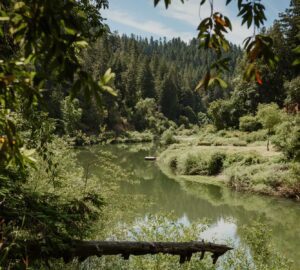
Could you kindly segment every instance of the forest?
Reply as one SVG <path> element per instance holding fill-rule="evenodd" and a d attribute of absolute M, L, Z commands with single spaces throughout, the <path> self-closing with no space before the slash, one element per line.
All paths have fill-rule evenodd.
<path fill-rule="evenodd" d="M 112 32 L 102 16 L 102 9 L 109 9 L 109 1 L 41 0 L 27 1 L 5 0 L 0 3 L 0 269 L 244 269 L 299 269 L 299 237 L 300 165 L 300 0 L 291 0 L 289 8 L 281 12 L 270 28 L 262 27 L 265 19 L 263 1 L 236 0 L 242 23 L 255 28 L 254 35 L 241 47 L 226 40 L 225 33 L 231 29 L 230 19 L 214 10 L 213 0 L 199 1 L 201 5 L 211 3 L 211 17 L 200 22 L 198 29 L 200 35 L 187 42 L 178 38 L 149 38 Z M 208 252 L 190 257 L 182 265 L 176 256 L 161 254 L 129 257 L 130 253 L 113 256 L 98 256 L 75 256 L 75 244 L 86 240 L 187 242 L 200 240 L 226 245 L 232 248 L 215 263 Z M 155 0 L 154 5 L 173 5 L 171 0 Z M 155 158 L 154 162 L 144 161 L 146 156 Z"/>

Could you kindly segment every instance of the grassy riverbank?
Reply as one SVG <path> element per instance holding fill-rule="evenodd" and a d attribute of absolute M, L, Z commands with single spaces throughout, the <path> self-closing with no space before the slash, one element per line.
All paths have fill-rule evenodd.
<path fill-rule="evenodd" d="M 273 146 L 267 151 L 264 131 L 253 133 L 222 131 L 214 134 L 207 132 L 184 135 L 184 131 L 176 137 L 177 143 L 169 146 L 160 154 L 158 163 L 160 167 L 168 168 L 169 173 L 179 176 L 183 179 L 191 181 L 210 182 L 227 185 L 234 190 L 251 192 L 268 195 L 284 197 L 299 200 L 300 198 L 300 170 L 299 163 L 295 162 L 290 162 L 284 158 L 283 153 L 276 151 Z"/>

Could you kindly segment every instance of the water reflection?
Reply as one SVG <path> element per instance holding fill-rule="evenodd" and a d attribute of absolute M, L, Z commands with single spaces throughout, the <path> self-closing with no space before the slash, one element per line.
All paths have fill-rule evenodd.
<path fill-rule="evenodd" d="M 142 194 L 155 203 L 148 205 L 135 214 L 140 218 L 148 214 L 153 214 L 163 212 L 173 212 L 183 224 L 187 224 L 192 221 L 207 218 L 211 221 L 212 225 L 210 229 L 200 236 L 208 240 L 213 238 L 223 240 L 230 238 L 237 242 L 242 241 L 242 235 L 240 235 L 238 228 L 243 225 L 249 224 L 254 220 L 260 219 L 263 222 L 269 225 L 272 230 L 272 241 L 285 256 L 292 259 L 296 262 L 296 269 L 300 269 L 300 263 L 298 259 L 300 256 L 300 204 L 287 200 L 282 199 L 258 196 L 233 192 L 226 188 L 214 185 L 183 181 L 176 181 L 167 176 L 160 171 L 155 162 L 150 162 L 144 161 L 144 156 L 154 154 L 155 150 L 149 148 L 143 149 L 143 146 L 133 146 L 129 148 L 125 146 L 110 146 L 107 149 L 117 156 L 115 161 L 128 171 L 130 176 L 134 181 L 121 183 L 121 193 L 129 195 L 138 194 Z M 97 175 L 97 166 L 92 169 Z"/>
<path fill-rule="evenodd" d="M 240 243 L 240 239 L 237 233 L 237 226 L 232 220 L 231 222 L 221 217 L 216 223 L 212 224 L 212 226 L 203 232 L 200 236 L 200 238 L 205 240 L 208 241 L 212 241 L 216 240 L 218 243 L 225 244 L 227 243 L 228 239 L 233 239 L 236 247 Z"/>

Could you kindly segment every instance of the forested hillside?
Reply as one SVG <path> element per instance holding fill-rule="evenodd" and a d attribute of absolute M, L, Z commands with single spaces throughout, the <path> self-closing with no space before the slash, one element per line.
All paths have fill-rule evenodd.
<path fill-rule="evenodd" d="M 96 101 L 87 101 L 83 97 L 71 104 L 67 99 L 63 102 L 59 101 L 65 97 L 61 90 L 65 88 L 67 84 L 51 84 L 46 95 L 46 103 L 50 104 L 51 117 L 61 119 L 73 117 L 73 130 L 77 129 L 89 134 L 99 134 L 100 130 L 111 130 L 119 134 L 127 130 L 134 130 L 141 131 L 150 129 L 160 133 L 171 125 L 170 120 L 178 125 L 203 124 L 210 122 L 216 123 L 219 128 L 238 127 L 240 117 L 246 114 L 254 114 L 259 103 L 266 103 L 275 102 L 281 107 L 299 103 L 299 92 L 294 89 L 298 82 L 299 66 L 292 65 L 298 38 L 294 33 L 297 22 L 298 7 L 295 6 L 283 13 L 270 29 L 262 29 L 262 33 L 266 33 L 274 39 L 274 49 L 279 60 L 276 68 L 272 70 L 261 62 L 259 66 L 259 80 L 247 82 L 244 78 L 244 69 L 247 59 L 239 46 L 232 45 L 226 56 L 230 57 L 229 70 L 222 75 L 227 83 L 227 88 L 215 83 L 207 89 L 195 90 L 199 80 L 203 77 L 209 66 L 216 59 L 216 55 L 203 49 L 199 49 L 199 42 L 196 38 L 187 44 L 178 38 L 168 41 L 164 39 L 156 40 L 152 38 L 148 40 L 137 36 L 121 36 L 116 33 L 108 33 L 95 41 L 82 55 L 82 62 L 85 69 L 97 80 L 109 67 L 116 75 L 112 85 L 118 95 L 114 96 L 107 93 L 103 95 L 101 111 Z M 161 122 L 161 126 L 154 123 L 154 119 Z"/>
<path fill-rule="evenodd" d="M 85 132 L 97 134 L 104 125 L 110 130 L 120 131 L 131 130 L 136 130 L 140 131 L 151 128 L 151 123 L 145 121 L 145 112 L 149 111 L 160 119 L 166 118 L 173 121 L 179 125 L 184 124 L 197 124 L 199 120 L 198 112 L 206 112 L 209 103 L 214 100 L 228 97 L 233 88 L 230 83 L 228 89 L 224 89 L 219 85 L 213 85 L 208 92 L 199 92 L 195 90 L 199 80 L 204 74 L 208 67 L 215 57 L 204 50 L 199 49 L 199 43 L 195 38 L 188 44 L 178 38 L 170 41 L 163 40 L 145 39 L 133 36 L 120 36 L 116 33 L 111 33 L 97 40 L 83 55 L 84 68 L 93 75 L 95 79 L 99 79 L 109 67 L 116 75 L 113 85 L 117 93 L 116 97 L 107 94 L 104 98 L 105 113 L 99 111 L 96 103 L 87 103 L 81 98 L 78 106 L 83 108 L 83 114 L 78 127 Z M 231 58 L 229 71 L 224 74 L 226 79 L 231 82 L 236 64 L 242 53 L 239 47 L 232 45 L 232 50 L 227 54 Z M 60 88 L 50 89 L 51 103 L 55 103 Z M 64 110 L 58 101 L 55 107 L 51 104 L 54 112 L 53 117 L 62 117 L 56 112 Z M 47 95 L 47 104 L 50 97 Z"/>

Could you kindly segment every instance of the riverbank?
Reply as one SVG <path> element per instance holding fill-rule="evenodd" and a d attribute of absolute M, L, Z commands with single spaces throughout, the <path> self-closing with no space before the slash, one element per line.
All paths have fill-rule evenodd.
<path fill-rule="evenodd" d="M 166 173 L 175 177 L 180 177 L 181 180 L 203 183 L 212 183 L 218 185 L 227 185 L 232 189 L 238 191 L 249 192 L 266 195 L 283 197 L 296 200 L 300 200 L 300 184 L 299 163 L 287 162 L 281 153 L 272 148 L 268 152 L 265 146 L 264 142 L 253 144 L 248 144 L 241 146 L 231 144 L 223 145 L 203 145 L 196 136 L 195 138 L 181 136 L 177 138 L 178 143 L 169 146 L 158 156 L 158 166 Z M 227 139 L 232 141 L 235 139 Z"/>
<path fill-rule="evenodd" d="M 114 157 L 112 162 L 124 169 L 124 176 L 119 183 L 120 187 L 112 198 L 111 192 L 105 196 L 109 202 L 104 210 L 105 230 L 101 225 L 100 235 L 96 235 L 94 239 L 116 236 L 123 240 L 128 240 L 128 231 L 132 228 L 137 234 L 136 227 L 143 223 L 152 241 L 161 227 L 159 221 L 155 220 L 155 228 L 151 224 L 151 217 L 164 217 L 164 213 L 171 213 L 175 217 L 163 228 L 172 230 L 174 224 L 178 229 L 182 226 L 177 222 L 182 222 L 189 227 L 195 223 L 200 225 L 202 220 L 207 219 L 213 235 L 213 242 L 217 241 L 215 237 L 228 238 L 239 243 L 247 244 L 245 238 L 243 228 L 250 228 L 253 221 L 258 221 L 273 232 L 267 240 L 280 251 L 280 256 L 290 258 L 296 262 L 293 268 L 283 267 L 275 269 L 298 269 L 297 258 L 299 258 L 299 231 L 297 225 L 299 221 L 299 204 L 292 201 L 274 197 L 258 196 L 240 192 L 233 192 L 225 186 L 221 179 L 217 179 L 213 176 L 201 176 L 197 175 L 187 176 L 174 175 L 167 166 L 162 171 L 156 163 L 143 160 L 146 155 L 158 155 L 163 150 L 152 144 L 118 144 L 105 146 L 97 145 L 86 148 L 92 155 L 81 155 L 82 164 L 88 164 L 95 159 L 95 153 L 109 152 Z M 101 179 L 103 174 L 102 163 L 97 162 L 91 169 L 90 174 Z M 104 174 L 105 181 L 98 182 L 102 189 L 106 186 L 110 189 L 115 179 L 110 179 L 110 174 Z M 143 230 L 139 240 L 147 240 L 147 236 Z M 123 228 L 115 227 L 122 222 L 126 222 Z M 113 261 L 124 262 L 113 256 Z M 164 258 L 160 257 L 158 262 L 163 263 Z M 253 242 L 260 238 L 253 237 Z M 142 257 L 143 262 L 149 259 Z M 104 263 L 108 262 L 103 256 Z M 191 230 L 195 232 L 193 225 Z M 233 254 L 234 259 L 238 257 Z M 211 184 L 214 179 L 215 183 Z"/>

